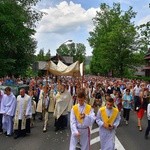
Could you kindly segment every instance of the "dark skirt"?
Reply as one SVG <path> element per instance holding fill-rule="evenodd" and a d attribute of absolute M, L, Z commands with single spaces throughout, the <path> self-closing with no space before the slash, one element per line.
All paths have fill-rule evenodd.
<path fill-rule="evenodd" d="M 55 123 L 54 126 L 58 129 L 62 129 L 67 127 L 68 119 L 68 115 L 62 115 L 57 119 L 55 119 Z"/>

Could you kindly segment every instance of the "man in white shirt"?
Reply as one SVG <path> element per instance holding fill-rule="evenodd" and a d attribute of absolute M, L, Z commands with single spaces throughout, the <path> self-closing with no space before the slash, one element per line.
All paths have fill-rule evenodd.
<path fill-rule="evenodd" d="M 136 83 L 138 84 L 135 86 L 133 90 L 134 101 L 134 105 L 135 107 L 136 103 L 138 103 L 140 99 L 139 95 L 140 95 L 141 90 L 142 90 L 140 86 L 140 83 Z M 136 112 L 136 108 L 134 108 L 135 110 Z"/>

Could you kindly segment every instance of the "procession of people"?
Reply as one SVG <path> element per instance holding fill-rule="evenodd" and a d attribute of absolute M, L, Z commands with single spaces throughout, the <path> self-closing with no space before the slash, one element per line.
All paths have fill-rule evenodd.
<path fill-rule="evenodd" d="M 43 121 L 43 129 L 41 126 L 41 131 L 48 132 L 49 113 L 53 114 L 54 119 L 55 133 L 59 130 L 64 130 L 69 127 L 71 131 L 70 143 L 69 150 L 76 150 L 76 148 L 83 150 L 90 150 L 90 131 L 94 123 L 99 126 L 99 131 L 101 150 L 115 150 L 115 132 L 120 123 L 121 119 L 124 120 L 126 125 L 130 125 L 130 112 L 135 110 L 137 118 L 137 123 L 138 129 L 141 133 L 143 131 L 142 124 L 142 117 L 147 114 L 148 120 L 148 125 L 144 135 L 145 139 L 148 139 L 150 128 L 150 107 L 149 103 L 150 93 L 150 83 L 145 81 L 125 79 L 96 76 L 85 76 L 84 79 L 79 78 L 67 77 L 62 76 L 58 77 L 53 77 L 42 77 L 26 79 L 20 79 L 18 84 L 25 83 L 29 85 L 29 90 L 26 92 L 24 88 L 20 89 L 19 94 L 15 97 L 9 85 L 5 88 L 5 91 L 0 90 L 0 133 L 8 136 L 12 136 L 16 139 L 22 136 L 24 137 L 31 132 L 32 128 L 36 122 L 34 120 L 39 120 Z M 2 78 L 0 84 L 2 85 L 8 83 L 7 78 Z"/>

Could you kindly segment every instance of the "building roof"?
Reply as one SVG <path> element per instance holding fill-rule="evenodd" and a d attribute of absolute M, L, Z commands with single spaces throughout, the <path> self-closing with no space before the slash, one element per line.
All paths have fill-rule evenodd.
<path fill-rule="evenodd" d="M 52 56 L 51 59 L 51 61 L 55 62 L 53 63 L 58 63 L 58 59 L 59 60 L 68 65 L 71 65 L 73 62 L 73 57 L 67 56 L 61 56 L 57 54 L 55 55 L 57 56 Z"/>
<path fill-rule="evenodd" d="M 138 67 L 135 67 L 136 73 L 135 71 L 134 75 L 139 76 L 144 76 L 145 74 L 144 67 L 146 66 L 142 65 Z"/>
<path fill-rule="evenodd" d="M 41 70 L 47 70 L 47 62 L 45 61 L 38 61 L 38 69 Z"/>
<path fill-rule="evenodd" d="M 64 61 L 69 64 L 72 64 L 73 62 L 73 57 L 67 56 L 63 56 Z"/>
<path fill-rule="evenodd" d="M 51 61 L 52 61 L 56 64 L 57 64 L 59 60 L 63 62 L 64 64 L 69 65 L 73 64 L 73 57 L 67 56 L 61 56 L 58 55 L 51 57 Z M 47 70 L 47 66 L 48 62 L 46 61 L 37 61 L 37 62 L 33 64 L 33 69 L 36 70 Z"/>

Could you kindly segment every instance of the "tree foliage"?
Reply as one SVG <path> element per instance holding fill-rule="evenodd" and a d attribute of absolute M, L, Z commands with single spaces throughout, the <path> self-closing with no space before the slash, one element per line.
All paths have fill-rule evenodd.
<path fill-rule="evenodd" d="M 79 60 L 77 61 L 81 62 L 85 61 L 86 50 L 86 46 L 85 48 L 84 44 L 80 43 L 72 43 L 68 44 L 67 45 L 65 44 L 60 45 L 60 47 L 56 50 L 59 55 L 64 56 L 69 56 L 73 57 L 74 62 L 75 61 Z"/>
<path fill-rule="evenodd" d="M 20 75 L 24 74 L 31 63 L 32 63 L 33 59 L 32 59 L 34 55 L 36 46 L 36 42 L 33 36 L 35 33 L 36 22 L 40 20 L 43 14 L 35 10 L 32 6 L 37 5 L 35 4 L 39 1 L 37 0 L 1 0 L 0 3 L 0 54 L 1 52 L 0 59 L 0 76 L 8 75 L 12 75 L 12 74 L 16 75 Z"/>
<path fill-rule="evenodd" d="M 48 50 L 46 54 L 45 55 L 44 49 L 40 49 L 40 50 L 36 57 L 36 61 L 49 61 L 51 57 L 50 50 L 51 49 Z"/>
<path fill-rule="evenodd" d="M 125 69 L 128 67 L 132 66 L 133 51 L 132 47 L 134 44 L 137 33 L 136 30 L 134 23 L 131 22 L 131 19 L 135 17 L 137 13 L 133 12 L 132 7 L 129 7 L 129 10 L 125 11 L 122 11 L 119 3 L 114 3 L 112 8 L 104 3 L 100 5 L 100 9 L 97 13 L 95 18 L 93 19 L 95 27 L 93 31 L 94 32 L 90 32 L 90 36 L 88 40 L 90 44 L 93 49 L 93 55 L 92 60 L 90 66 L 92 73 L 96 73 L 95 74 L 99 73 L 104 74 L 102 75 L 107 74 L 111 71 L 116 75 L 120 76 L 124 75 Z"/>
<path fill-rule="evenodd" d="M 136 42 L 137 48 L 138 46 L 138 51 L 143 52 L 145 55 L 147 52 L 148 48 L 150 45 L 150 21 L 144 24 L 140 24 L 142 25 L 137 26 L 137 32 L 138 30 L 137 34 L 138 38 Z"/>

